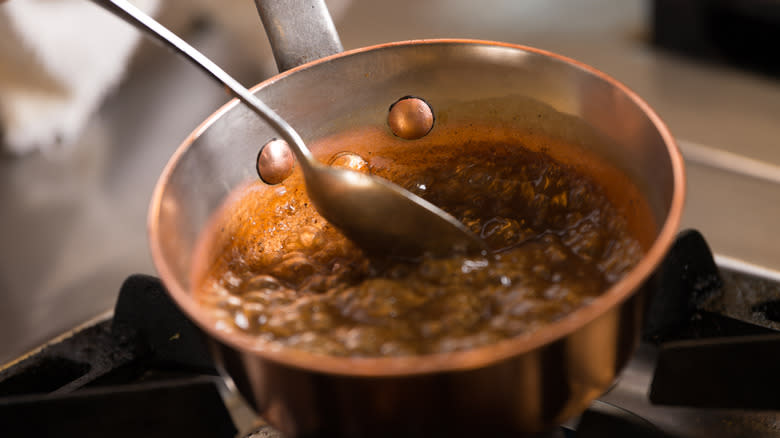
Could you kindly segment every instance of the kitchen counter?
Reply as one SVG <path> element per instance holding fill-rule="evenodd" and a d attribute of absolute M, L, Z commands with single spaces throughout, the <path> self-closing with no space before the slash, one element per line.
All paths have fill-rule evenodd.
<path fill-rule="evenodd" d="M 570 56 L 604 71 L 627 84 L 654 107 L 679 139 L 688 164 L 689 188 L 683 226 L 699 228 L 719 255 L 780 271 L 780 234 L 775 231 L 780 205 L 780 81 L 723 66 L 701 64 L 654 49 L 648 45 L 644 2 L 593 0 L 574 3 L 558 0 L 515 2 L 510 0 L 481 2 L 433 0 L 424 2 L 355 1 L 337 25 L 346 48 L 402 39 L 452 37 L 491 39 L 531 45 Z M 153 273 L 145 232 L 147 205 L 156 179 L 175 148 L 197 124 L 227 100 L 225 93 L 199 72 L 160 48 L 146 47 L 122 84 L 94 116 L 72 153 L 28 156 L 20 159 L 0 158 L 0 243 L 0 294 L 0 364 L 7 361 L 78 324 L 112 308 L 122 279 L 135 272 Z M 269 73 L 235 58 L 221 29 L 211 27 L 189 35 L 188 39 L 248 84 L 258 82 Z M 258 28 L 257 47 L 268 45 Z"/>

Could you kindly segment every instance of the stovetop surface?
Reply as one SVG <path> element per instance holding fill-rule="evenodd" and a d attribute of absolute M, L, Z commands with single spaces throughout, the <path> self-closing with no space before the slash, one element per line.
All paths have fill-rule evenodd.
<path fill-rule="evenodd" d="M 635 438 L 780 437 L 780 379 L 776 375 L 780 362 L 780 280 L 715 265 L 705 241 L 697 231 L 682 232 L 659 271 L 661 283 L 651 302 L 640 348 L 613 386 L 581 416 L 538 438 L 631 437 Z M 111 431 L 114 436 L 169 436 L 173 433 L 191 436 L 244 436 L 254 431 L 256 437 L 281 437 L 277 432 L 262 423 L 231 388 L 231 383 L 218 375 L 202 335 L 173 304 L 157 278 L 139 275 L 128 278 L 121 289 L 114 313 L 67 334 L 0 371 L 0 428 L 11 436 L 45 433 L 55 427 L 64 435 L 103 436 Z"/>

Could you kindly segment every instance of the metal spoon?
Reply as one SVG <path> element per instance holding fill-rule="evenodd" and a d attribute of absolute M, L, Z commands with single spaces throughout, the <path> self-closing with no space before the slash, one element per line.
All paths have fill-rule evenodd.
<path fill-rule="evenodd" d="M 179 53 L 221 84 L 274 128 L 290 146 L 303 171 L 308 196 L 319 213 L 362 249 L 368 252 L 404 257 L 418 257 L 424 254 L 442 256 L 457 251 L 480 251 L 486 249 L 485 243 L 453 217 L 434 205 L 394 184 L 380 178 L 345 169 L 326 166 L 317 161 L 298 134 L 290 125 L 249 91 L 205 56 L 150 17 L 124 0 L 91 0 Z"/>

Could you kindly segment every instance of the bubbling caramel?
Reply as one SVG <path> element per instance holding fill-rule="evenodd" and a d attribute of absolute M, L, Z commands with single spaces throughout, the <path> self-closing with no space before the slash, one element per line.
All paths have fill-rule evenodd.
<path fill-rule="evenodd" d="M 542 153 L 503 143 L 467 144 L 460 146 L 433 146 L 416 156 L 395 157 L 392 161 L 351 154 L 336 154 L 327 161 L 389 179 L 448 211 L 487 241 L 492 251 L 482 255 L 456 255 L 443 259 L 425 258 L 415 261 L 369 259 L 315 212 L 306 195 L 299 170 L 280 185 L 270 186 L 258 182 L 237 190 L 212 220 L 212 226 L 201 238 L 201 253 L 207 255 L 195 274 L 195 295 L 200 304 L 209 308 L 225 329 L 247 333 L 271 343 L 329 355 L 350 356 L 390 356 L 438 353 L 470 349 L 532 332 L 563 317 L 593 300 L 630 270 L 642 257 L 642 247 L 628 231 L 626 222 L 595 181 Z"/>

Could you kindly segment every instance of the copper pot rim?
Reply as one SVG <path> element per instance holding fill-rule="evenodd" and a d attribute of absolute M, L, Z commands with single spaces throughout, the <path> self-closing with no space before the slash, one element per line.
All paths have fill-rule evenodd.
<path fill-rule="evenodd" d="M 666 125 L 644 100 L 626 86 L 610 76 L 592 67 L 567 57 L 541 49 L 515 44 L 485 40 L 448 38 L 403 41 L 381 44 L 346 51 L 304 64 L 272 77 L 250 88 L 254 92 L 296 72 L 341 58 L 352 56 L 365 52 L 401 46 L 428 45 L 482 45 L 511 48 L 552 58 L 595 76 L 608 83 L 630 98 L 650 120 L 661 135 L 671 161 L 673 177 L 673 195 L 667 216 L 655 240 L 641 261 L 623 278 L 588 305 L 578 309 L 563 318 L 536 331 L 472 350 L 414 356 L 394 357 L 343 357 L 324 355 L 261 342 L 249 335 L 233 331 L 221 330 L 175 278 L 161 248 L 158 221 L 163 192 L 172 173 L 181 158 L 198 137 L 225 113 L 240 103 L 234 98 L 212 114 L 189 135 L 176 150 L 165 167 L 153 192 L 148 215 L 148 234 L 153 262 L 170 295 L 181 309 L 212 338 L 239 351 L 290 366 L 328 374 L 373 377 L 387 377 L 474 369 L 524 354 L 569 335 L 620 304 L 640 288 L 660 264 L 673 241 L 680 224 L 685 198 L 685 173 L 683 159 L 675 140 Z"/>

